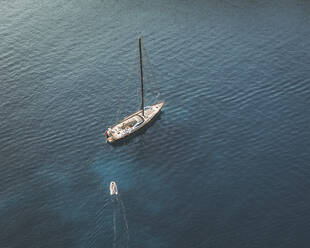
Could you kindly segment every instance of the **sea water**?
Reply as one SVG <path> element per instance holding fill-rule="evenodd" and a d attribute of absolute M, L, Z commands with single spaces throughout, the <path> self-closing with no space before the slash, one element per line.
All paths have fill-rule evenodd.
<path fill-rule="evenodd" d="M 310 167 L 310 2 L 301 0 L 259 1 L 225 0 L 169 1 L 79 0 L 2 0 L 0 6 L 0 208 L 0 248 L 51 247 L 113 247 L 113 206 L 109 192 L 109 181 L 117 182 L 128 220 L 129 247 L 161 248 L 250 247 L 309 247 L 310 217 Z M 105 143 L 104 133 L 107 127 L 115 123 L 120 104 L 123 116 L 139 109 L 139 90 L 137 38 L 141 35 L 157 80 L 161 99 L 165 101 L 163 112 L 153 124 L 138 135 L 114 147 Z M 126 228 L 122 219 L 122 212 L 116 208 L 117 230 L 126 239 Z M 124 242 L 115 245 L 126 247 Z M 146 92 L 150 89 L 146 81 Z"/>

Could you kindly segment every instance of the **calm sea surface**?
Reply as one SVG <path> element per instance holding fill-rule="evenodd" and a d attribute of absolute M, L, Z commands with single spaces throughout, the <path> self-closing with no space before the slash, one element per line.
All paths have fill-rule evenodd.
<path fill-rule="evenodd" d="M 0 0 L 0 248 L 55 248 L 126 247 L 130 248 L 283 247 L 309 247 L 310 241 L 310 2 L 305 0 L 252 1 L 238 0 L 159 1 L 91 0 Z M 162 113 L 153 125 L 138 135 L 116 146 L 105 144 L 104 130 L 115 122 L 116 113 L 120 108 L 123 116 L 140 107 L 137 92 L 139 88 L 137 41 L 138 35 L 142 35 L 165 105 Z M 120 196 L 112 201 L 108 188 L 111 180 L 117 181 Z M 146 90 L 150 93 L 150 84 L 146 83 Z"/>

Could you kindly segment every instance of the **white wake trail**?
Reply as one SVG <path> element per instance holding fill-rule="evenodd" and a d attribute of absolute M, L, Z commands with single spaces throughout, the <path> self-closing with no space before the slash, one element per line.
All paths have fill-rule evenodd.
<path fill-rule="evenodd" d="M 117 199 L 119 202 L 121 206 L 122 213 L 124 222 L 125 223 L 126 231 L 127 239 L 127 243 L 126 247 L 128 248 L 129 244 L 129 238 L 130 240 L 129 233 L 129 229 L 127 220 L 126 215 L 126 210 L 124 205 L 122 201 L 118 196 Z"/>

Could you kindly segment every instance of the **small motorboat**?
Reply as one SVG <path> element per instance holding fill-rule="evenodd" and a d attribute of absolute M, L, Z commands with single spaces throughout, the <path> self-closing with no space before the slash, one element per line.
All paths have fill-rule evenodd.
<path fill-rule="evenodd" d="M 118 191 L 116 183 L 113 181 L 111 181 L 110 184 L 110 195 L 117 195 L 118 193 Z"/>

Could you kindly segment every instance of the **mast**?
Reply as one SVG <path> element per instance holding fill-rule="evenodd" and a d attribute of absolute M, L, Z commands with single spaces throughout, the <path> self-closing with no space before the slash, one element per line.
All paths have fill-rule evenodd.
<path fill-rule="evenodd" d="M 142 114 L 144 117 L 144 94 L 143 77 L 143 73 L 142 56 L 142 39 L 140 35 L 139 40 L 139 48 L 140 64 L 140 72 L 141 88 L 141 98 L 142 102 L 141 103 Z"/>

